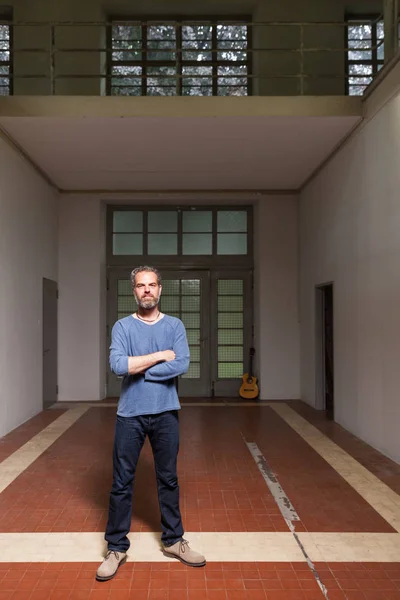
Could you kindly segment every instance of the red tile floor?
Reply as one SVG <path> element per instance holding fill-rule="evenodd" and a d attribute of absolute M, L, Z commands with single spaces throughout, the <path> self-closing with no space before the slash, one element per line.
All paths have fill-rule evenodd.
<path fill-rule="evenodd" d="M 1 535 L 14 533 L 104 532 L 111 478 L 111 461 L 115 407 L 100 404 L 89 409 L 0 493 L 0 543 L 3 550 L 0 560 L 0 600 L 172 599 L 203 600 L 311 600 L 319 598 L 358 600 L 400 600 L 400 562 L 314 561 L 314 571 L 303 561 L 247 560 L 245 544 L 242 562 L 232 562 L 227 558 L 209 562 L 204 569 L 192 569 L 175 562 L 126 562 L 113 581 L 100 583 L 93 578 L 98 563 L 87 562 L 81 554 L 74 562 L 18 562 L 15 556 L 10 560 Z M 181 507 L 185 528 L 188 532 L 271 533 L 290 531 L 244 440 L 256 443 L 297 512 L 296 532 L 321 532 L 399 535 L 393 526 L 269 406 L 240 406 L 233 403 L 220 406 L 196 405 L 184 402 L 181 414 L 181 447 L 179 461 Z M 380 454 L 316 411 L 300 402 L 287 403 L 300 415 L 397 493 L 400 489 L 400 466 Z M 132 523 L 132 532 L 159 532 L 159 516 L 151 450 L 146 443 L 138 465 Z M 67 410 L 60 407 L 42 413 L 0 440 L 0 473 L 4 461 Z M 325 595 L 318 585 L 315 571 L 322 583 Z"/>

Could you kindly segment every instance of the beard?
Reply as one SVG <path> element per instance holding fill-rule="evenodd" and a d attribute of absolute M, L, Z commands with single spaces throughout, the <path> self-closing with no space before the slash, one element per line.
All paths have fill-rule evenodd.
<path fill-rule="evenodd" d="M 140 299 L 135 295 L 135 299 L 137 304 L 140 308 L 149 310 L 154 308 L 158 305 L 160 300 L 160 296 L 156 297 L 151 297 Z"/>

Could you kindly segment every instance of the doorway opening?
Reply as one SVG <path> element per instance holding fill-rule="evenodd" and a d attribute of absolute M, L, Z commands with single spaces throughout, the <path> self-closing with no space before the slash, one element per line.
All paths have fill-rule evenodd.
<path fill-rule="evenodd" d="M 57 282 L 49 279 L 43 278 L 43 314 L 42 318 L 43 328 L 43 346 L 42 350 L 43 354 L 43 410 L 47 409 L 52 405 L 57 402 L 58 387 L 57 382 L 57 322 L 58 286 Z"/>
<path fill-rule="evenodd" d="M 333 283 L 316 286 L 316 397 L 316 408 L 325 410 L 328 418 L 334 420 L 334 332 L 333 328 L 334 322 L 333 289 Z"/>
<path fill-rule="evenodd" d="M 167 314 L 181 319 L 185 325 L 191 356 L 189 371 L 179 378 L 179 394 L 183 397 L 238 397 L 244 371 L 252 342 L 252 274 L 243 270 L 173 270 L 161 269 L 162 281 L 162 289 L 160 309 Z M 129 271 L 117 268 L 108 270 L 108 336 L 107 345 L 110 346 L 112 325 L 119 319 L 131 315 L 137 308 L 132 292 Z M 121 380 L 107 368 L 107 394 L 110 398 L 119 396 Z"/>

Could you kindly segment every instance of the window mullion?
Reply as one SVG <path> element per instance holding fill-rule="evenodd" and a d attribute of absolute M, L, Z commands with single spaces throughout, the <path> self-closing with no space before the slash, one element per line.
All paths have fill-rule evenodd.
<path fill-rule="evenodd" d="M 183 84 L 182 75 L 182 23 L 180 20 L 176 25 L 176 72 L 177 76 L 176 87 L 176 92 L 178 96 L 182 95 Z"/>
<path fill-rule="evenodd" d="M 142 25 L 142 96 L 147 96 L 147 66 L 148 58 L 147 37 L 148 39 L 147 32 L 147 23 Z"/>
<path fill-rule="evenodd" d="M 212 92 L 213 96 L 218 96 L 218 81 L 217 77 L 218 73 L 218 61 L 217 42 L 218 44 L 217 37 L 217 23 L 216 21 L 212 23 L 212 76 L 213 74 L 212 83 Z"/>
<path fill-rule="evenodd" d="M 371 22 L 371 36 L 372 56 L 372 71 L 374 76 L 377 72 L 377 22 L 373 22 L 372 24 Z"/>

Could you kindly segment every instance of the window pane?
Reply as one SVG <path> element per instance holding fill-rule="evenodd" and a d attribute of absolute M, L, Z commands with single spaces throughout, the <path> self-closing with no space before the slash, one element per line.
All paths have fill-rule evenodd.
<path fill-rule="evenodd" d="M 167 61 L 176 61 L 176 54 L 174 51 L 176 47 L 176 34 L 174 25 L 152 25 L 147 27 L 147 46 L 149 50 L 147 54 L 148 60 Z"/>
<path fill-rule="evenodd" d="M 141 95 L 142 87 L 142 81 L 141 77 L 142 73 L 142 66 L 131 66 L 113 65 L 112 70 L 112 77 L 111 82 L 113 95 Z"/>
<path fill-rule="evenodd" d="M 130 280 L 118 280 L 118 295 L 131 295 L 132 293 L 132 288 Z"/>
<path fill-rule="evenodd" d="M 128 296 L 118 296 L 118 312 L 124 312 L 133 313 L 136 309 L 136 303 L 131 290 L 131 294 Z"/>
<path fill-rule="evenodd" d="M 212 234 L 204 234 L 206 233 L 198 234 L 193 233 L 191 234 L 183 234 L 182 245 L 182 251 L 183 255 L 212 255 Z"/>
<path fill-rule="evenodd" d="M 361 25 L 360 24 L 348 26 L 348 40 L 356 39 L 363 40 L 367 39 L 372 40 L 372 28 L 371 24 L 366 23 Z"/>
<path fill-rule="evenodd" d="M 223 329 L 231 329 L 229 328 L 237 329 L 241 329 L 243 326 L 243 313 L 218 313 L 218 328 Z"/>
<path fill-rule="evenodd" d="M 182 280 L 181 284 L 182 286 L 182 295 L 199 295 L 200 293 L 200 280 L 196 279 L 191 280 L 187 279 L 188 280 Z"/>
<path fill-rule="evenodd" d="M 190 358 L 195 362 L 200 362 L 200 347 L 197 345 L 193 346 L 193 345 L 189 347 L 190 351 Z"/>
<path fill-rule="evenodd" d="M 218 311 L 223 312 L 238 312 L 243 310 L 243 296 L 218 296 Z"/>
<path fill-rule="evenodd" d="M 243 329 L 218 329 L 218 344 L 221 345 L 228 344 L 232 344 L 243 345 Z"/>
<path fill-rule="evenodd" d="M 217 226 L 217 230 L 219 233 L 226 232 L 247 232 L 247 211 L 225 211 L 219 210 L 218 213 Z"/>
<path fill-rule="evenodd" d="M 172 96 L 176 95 L 176 67 L 170 67 L 158 66 L 156 67 L 148 67 L 147 72 L 148 77 L 147 80 L 147 94 L 151 96 Z"/>
<path fill-rule="evenodd" d="M 161 295 L 160 306 L 161 306 L 161 310 L 169 314 L 172 312 L 179 312 L 180 308 L 179 303 L 179 297 L 177 296 L 165 296 Z"/>
<path fill-rule="evenodd" d="M 218 60 L 231 61 L 244 61 L 247 57 L 247 27 L 244 25 L 217 25 L 217 48 L 222 51 L 217 53 Z"/>
<path fill-rule="evenodd" d="M 200 326 L 200 314 L 198 313 L 182 313 L 181 319 L 184 324 L 186 328 L 193 329 L 198 329 Z"/>
<path fill-rule="evenodd" d="M 114 51 L 112 54 L 112 59 L 116 61 L 142 60 L 142 55 L 141 51 L 142 43 L 142 29 L 140 25 L 137 25 L 114 25 L 112 28 L 112 48 Z"/>
<path fill-rule="evenodd" d="M 212 232 L 212 211 L 183 211 L 183 232 Z"/>
<path fill-rule="evenodd" d="M 218 66 L 218 96 L 242 96 L 247 94 L 247 65 L 241 65 L 233 66 L 227 65 L 229 66 Z"/>
<path fill-rule="evenodd" d="M 143 234 L 125 234 L 113 234 L 113 255 L 143 255 Z"/>
<path fill-rule="evenodd" d="M 143 228 L 143 213 L 140 211 L 114 211 L 113 216 L 113 231 L 118 233 L 121 232 L 142 232 Z"/>
<path fill-rule="evenodd" d="M 177 234 L 148 234 L 148 255 L 177 255 Z"/>
<path fill-rule="evenodd" d="M 198 344 L 200 341 L 200 330 L 198 329 L 188 329 L 186 333 L 187 333 L 187 337 L 189 345 L 190 344 Z"/>
<path fill-rule="evenodd" d="M 380 42 L 380 44 L 377 49 L 377 56 L 378 60 L 384 60 L 384 42 Z"/>
<path fill-rule="evenodd" d="M 218 362 L 243 362 L 243 346 L 218 346 Z"/>
<path fill-rule="evenodd" d="M 182 311 L 193 312 L 199 312 L 200 310 L 200 296 L 182 296 Z"/>
<path fill-rule="evenodd" d="M 182 70 L 183 80 L 182 78 L 183 95 L 198 96 L 212 96 L 212 67 L 204 66 L 184 66 Z"/>
<path fill-rule="evenodd" d="M 218 234 L 217 239 L 217 251 L 218 255 L 247 255 L 247 234 L 235 234 Z"/>
<path fill-rule="evenodd" d="M 180 287 L 180 283 L 179 280 L 163 280 L 162 283 L 162 291 L 163 295 L 172 294 L 172 295 L 179 294 Z"/>
<path fill-rule="evenodd" d="M 124 86 L 120 87 L 113 85 L 111 92 L 111 95 L 116 96 L 142 96 L 141 87 L 133 86 Z"/>
<path fill-rule="evenodd" d="M 350 40 L 348 44 L 349 48 L 353 48 L 356 50 L 349 50 L 348 55 L 348 60 L 371 60 L 372 58 L 371 41 L 367 40 L 366 41 L 354 40 Z"/>
<path fill-rule="evenodd" d="M 221 361 L 218 365 L 218 378 L 222 379 L 225 378 L 238 378 L 242 377 L 243 373 L 243 363 L 222 363 Z"/>
<path fill-rule="evenodd" d="M 349 85 L 368 85 L 372 80 L 372 65 L 366 65 L 360 64 L 356 65 L 352 64 L 353 65 L 349 65 Z"/>
<path fill-rule="evenodd" d="M 241 295 L 243 292 L 243 280 L 234 280 L 222 279 L 218 281 L 218 295 Z"/>
<path fill-rule="evenodd" d="M 349 95 L 356 96 L 361 96 L 364 94 L 366 87 L 367 86 L 349 86 Z"/>
<path fill-rule="evenodd" d="M 177 232 L 177 213 L 174 211 L 148 211 L 148 232 Z"/>
<path fill-rule="evenodd" d="M 212 25 L 203 24 L 201 25 L 186 25 L 182 26 L 182 49 L 185 50 L 182 54 L 182 61 L 208 61 L 212 60 Z"/>

